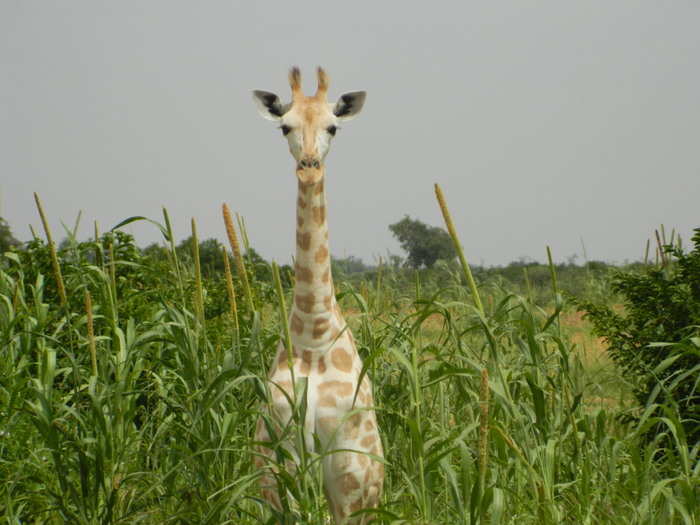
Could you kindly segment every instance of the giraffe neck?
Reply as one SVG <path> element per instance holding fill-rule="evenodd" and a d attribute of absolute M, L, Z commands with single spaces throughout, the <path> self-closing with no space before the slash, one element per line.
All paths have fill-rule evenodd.
<path fill-rule="evenodd" d="M 294 301 L 290 318 L 291 333 L 294 344 L 311 349 L 328 348 L 328 344 L 337 334 L 336 320 L 333 314 L 335 301 L 331 272 L 326 215 L 326 204 L 323 177 L 316 183 L 298 183 L 295 276 Z"/>

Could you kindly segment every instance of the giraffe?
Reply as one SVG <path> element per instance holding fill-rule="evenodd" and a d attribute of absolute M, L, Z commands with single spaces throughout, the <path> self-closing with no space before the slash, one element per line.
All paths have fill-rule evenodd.
<path fill-rule="evenodd" d="M 289 73 L 292 101 L 283 105 L 276 94 L 264 91 L 253 91 L 253 98 L 264 119 L 277 121 L 296 163 L 297 193 L 295 280 L 292 306 L 288 322 L 293 352 L 290 370 L 286 345 L 281 341 L 268 376 L 269 402 L 265 408 L 281 428 L 292 418 L 291 401 L 294 397 L 294 382 L 306 377 L 305 448 L 313 451 L 317 443 L 322 447 L 315 452 L 336 451 L 323 456 L 322 465 L 325 495 L 336 524 L 363 524 L 368 520 L 368 515 L 350 516 L 354 511 L 377 506 L 383 486 L 384 464 L 374 458 L 383 456 L 369 376 L 361 374 L 362 363 L 353 338 L 336 300 L 331 273 L 324 183 L 325 169 L 324 160 L 340 123 L 356 116 L 362 108 L 366 95 L 363 91 L 346 93 L 334 104 L 327 102 L 329 79 L 322 67 L 317 70 L 318 87 L 315 95 L 308 97 L 302 93 L 300 70 L 295 66 Z M 261 416 L 256 427 L 255 441 L 259 443 L 255 460 L 256 466 L 263 471 L 270 468 L 264 456 L 273 457 L 273 451 L 263 445 L 271 440 L 266 424 Z M 275 509 L 281 510 L 279 496 L 273 475 L 268 470 L 260 481 L 263 496 Z"/>

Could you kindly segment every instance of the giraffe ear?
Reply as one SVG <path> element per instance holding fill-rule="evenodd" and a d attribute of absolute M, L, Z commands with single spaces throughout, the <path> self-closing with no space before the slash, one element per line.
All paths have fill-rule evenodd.
<path fill-rule="evenodd" d="M 335 105 L 333 112 L 338 119 L 343 120 L 349 120 L 355 117 L 361 110 L 364 104 L 366 97 L 366 91 L 359 91 L 357 92 L 352 92 L 343 94 Z"/>
<path fill-rule="evenodd" d="M 253 99 L 262 117 L 268 120 L 275 121 L 279 121 L 281 117 L 284 113 L 284 109 L 278 96 L 273 93 L 259 90 L 255 90 L 253 93 Z"/>

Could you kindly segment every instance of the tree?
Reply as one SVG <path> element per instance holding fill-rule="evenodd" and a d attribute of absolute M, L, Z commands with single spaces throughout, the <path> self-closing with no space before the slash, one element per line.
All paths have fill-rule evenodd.
<path fill-rule="evenodd" d="M 345 275 L 364 272 L 370 269 L 370 267 L 364 264 L 361 258 L 351 255 L 344 258 L 337 258 L 333 257 L 331 258 L 332 264 L 332 270 L 334 275 Z"/>
<path fill-rule="evenodd" d="M 417 268 L 424 266 L 431 268 L 438 259 L 451 260 L 456 256 L 451 238 L 446 231 L 438 227 L 430 226 L 418 220 L 411 219 L 407 214 L 403 219 L 389 226 L 390 230 L 401 244 L 402 249 L 408 253 L 407 265 Z"/>
<path fill-rule="evenodd" d="M 222 245 L 215 238 L 211 238 L 199 242 L 199 251 L 200 265 L 204 276 L 212 276 L 218 273 L 223 273 L 224 267 L 222 252 Z M 193 247 L 193 237 L 190 236 L 180 242 L 176 247 L 178 255 L 181 259 L 191 261 L 193 255 L 192 251 Z"/>
<path fill-rule="evenodd" d="M 6 220 L 0 216 L 0 255 L 14 246 L 19 246 L 20 242 L 12 235 L 10 227 Z"/>
<path fill-rule="evenodd" d="M 154 242 L 141 249 L 142 255 L 156 261 L 168 261 L 168 249 L 161 244 Z"/>

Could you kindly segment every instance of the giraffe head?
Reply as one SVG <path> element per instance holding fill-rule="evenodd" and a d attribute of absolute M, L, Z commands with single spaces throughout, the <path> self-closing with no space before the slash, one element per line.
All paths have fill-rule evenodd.
<path fill-rule="evenodd" d="M 270 92 L 257 90 L 253 92 L 253 97 L 263 118 L 278 122 L 281 130 L 288 142 L 290 151 L 296 162 L 296 175 L 302 183 L 311 183 L 320 181 L 323 177 L 324 160 L 329 150 L 331 139 L 335 136 L 341 122 L 354 118 L 362 108 L 367 94 L 363 91 L 346 93 L 335 103 L 328 103 L 327 98 L 329 79 L 324 70 L 319 67 L 317 71 L 318 85 L 316 93 L 309 97 L 304 95 L 301 88 L 301 75 L 298 67 L 290 69 L 289 80 L 292 92 L 292 101 L 287 104 L 282 104 L 278 96 Z"/>

